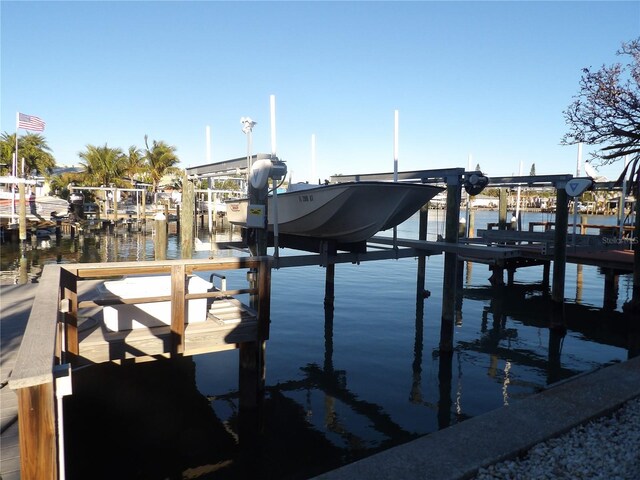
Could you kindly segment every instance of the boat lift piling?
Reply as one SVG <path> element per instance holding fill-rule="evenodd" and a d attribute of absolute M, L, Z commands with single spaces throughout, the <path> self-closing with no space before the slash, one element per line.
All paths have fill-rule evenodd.
<path fill-rule="evenodd" d="M 458 284 L 457 280 L 458 266 L 458 254 L 454 251 L 444 253 L 443 295 L 442 302 L 442 312 L 440 338 L 439 348 L 441 353 L 453 353 L 453 339 L 455 316 L 456 293 Z M 460 175 L 449 175 L 445 178 L 447 186 L 445 232 L 445 243 L 458 244 L 459 223 L 461 194 L 461 180 Z"/>

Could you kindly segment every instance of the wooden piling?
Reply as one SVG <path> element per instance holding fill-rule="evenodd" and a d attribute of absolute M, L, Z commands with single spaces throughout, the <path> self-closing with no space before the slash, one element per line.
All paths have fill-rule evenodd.
<path fill-rule="evenodd" d="M 181 251 L 182 258 L 191 258 L 193 253 L 193 248 L 194 238 L 193 240 L 194 230 L 193 225 L 194 217 L 192 213 L 195 211 L 195 192 L 193 182 L 189 181 L 185 172 L 183 176 L 182 185 L 182 206 L 183 214 L 181 220 L 180 229 Z"/>
<path fill-rule="evenodd" d="M 154 242 L 154 252 L 156 260 L 166 260 L 167 242 L 167 220 L 165 215 L 161 213 L 157 213 L 155 217 L 154 222 L 155 233 Z"/>
<path fill-rule="evenodd" d="M 506 230 L 507 226 L 507 188 L 500 188 L 499 191 L 499 230 Z"/>
<path fill-rule="evenodd" d="M 575 299 L 577 303 L 582 303 L 583 279 L 583 264 L 576 264 L 576 297 Z"/>
<path fill-rule="evenodd" d="M 445 252 L 444 261 L 442 312 L 440 340 L 439 349 L 443 352 L 453 352 L 453 336 L 454 330 L 455 312 L 457 260 L 458 256 L 455 252 Z M 450 243 L 458 243 L 458 221 L 460 213 L 461 186 L 459 177 L 455 176 L 447 177 L 447 188 L 445 238 L 445 242 Z"/>
<path fill-rule="evenodd" d="M 618 276 L 616 272 L 611 268 L 607 268 L 604 272 L 605 275 L 604 282 L 603 309 L 608 310 L 615 310 L 617 306 L 618 294 Z"/>
<path fill-rule="evenodd" d="M 564 298 L 565 284 L 567 235 L 568 223 L 568 196 L 564 187 L 562 186 L 557 189 L 556 216 L 555 221 L 554 244 L 553 276 L 552 285 L 552 324 L 564 324 Z"/>
<path fill-rule="evenodd" d="M 118 191 L 116 187 L 113 191 L 113 223 L 117 225 L 118 217 Z"/>
<path fill-rule="evenodd" d="M 426 267 L 426 255 L 419 255 L 418 258 L 417 277 L 416 296 L 416 301 L 421 303 L 428 294 L 425 289 Z M 422 241 L 426 240 L 427 236 L 428 214 L 428 203 L 427 205 L 422 206 L 419 213 L 419 225 L 418 238 Z"/>
<path fill-rule="evenodd" d="M 470 209 L 469 214 L 468 234 L 468 238 L 474 238 L 475 236 L 475 211 L 474 209 Z"/>
<path fill-rule="evenodd" d="M 334 282 L 335 278 L 335 263 L 330 263 L 326 265 L 325 289 L 324 304 L 325 309 L 329 308 L 333 309 L 334 304 L 335 292 L 335 286 Z"/>
<path fill-rule="evenodd" d="M 631 313 L 635 314 L 640 313 L 640 202 L 638 198 L 640 195 L 640 188 L 636 188 L 635 191 L 636 198 L 635 207 L 635 233 L 633 247 L 634 254 L 632 294 L 631 300 L 623 305 L 623 311 L 627 313 Z"/>
<path fill-rule="evenodd" d="M 249 414 L 253 420 L 253 413 L 260 408 L 264 396 L 266 342 L 259 338 L 257 342 L 242 342 L 239 347 L 239 404 L 244 416 Z M 252 256 L 264 256 L 267 252 L 267 235 L 266 228 L 249 228 L 247 234 L 247 243 Z M 256 189 L 249 181 L 249 204 L 261 204 L 265 206 L 265 215 L 268 219 L 267 202 L 268 189 L 266 184 L 263 189 Z M 257 271 L 253 268 L 248 275 L 250 288 L 256 288 L 258 284 Z M 258 308 L 261 300 L 257 295 L 251 295 L 251 308 Z M 259 422 L 259 418 L 254 419 Z"/>

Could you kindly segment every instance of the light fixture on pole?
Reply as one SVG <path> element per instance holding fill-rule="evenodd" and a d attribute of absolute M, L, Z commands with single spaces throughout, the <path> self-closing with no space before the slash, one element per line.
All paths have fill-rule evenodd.
<path fill-rule="evenodd" d="M 249 175 L 251 168 L 251 160 L 252 138 L 252 131 L 253 127 L 258 123 L 254 121 L 249 117 L 241 117 L 240 122 L 243 125 L 242 130 L 247 136 L 247 179 Z"/>

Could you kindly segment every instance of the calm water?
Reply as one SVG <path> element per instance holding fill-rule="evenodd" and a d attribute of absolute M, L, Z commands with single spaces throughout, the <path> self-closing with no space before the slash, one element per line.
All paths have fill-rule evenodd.
<path fill-rule="evenodd" d="M 550 333 L 548 326 L 549 289 L 542 285 L 542 266 L 517 270 L 513 287 L 492 288 L 487 280 L 490 274 L 487 265 L 465 264 L 463 299 L 458 309 L 453 356 L 438 354 L 441 309 L 443 257 L 434 255 L 427 260 L 427 300 L 416 302 L 416 258 L 336 265 L 334 311 L 326 312 L 323 305 L 325 269 L 315 266 L 274 270 L 272 277 L 272 324 L 267 349 L 267 392 L 259 431 L 246 431 L 238 414 L 238 355 L 236 351 L 191 357 L 177 361 L 159 361 L 130 367 L 94 366 L 74 372 L 74 396 L 65 399 L 68 478 L 274 478 L 305 478 L 521 399 L 557 381 L 628 358 L 630 341 L 620 306 L 631 297 L 632 276 L 620 276 L 617 303 L 603 310 L 603 276 L 596 267 L 568 265 L 565 294 L 568 331 L 563 338 Z M 37 248 L 20 261 L 9 248 L 2 247 L 3 282 L 35 281 L 42 263 L 153 259 L 153 237 L 131 234 L 117 237 L 85 238 L 83 246 L 65 239 L 59 247 Z M 429 240 L 443 232 L 444 212 L 431 211 Z M 398 237 L 417 238 L 417 216 L 398 228 Z M 477 212 L 476 229 L 497 220 L 497 212 Z M 230 273 L 229 288 L 244 288 L 244 272 Z M 524 222 L 554 219 L 550 215 L 524 213 Z M 176 238 L 170 236 L 169 259 L 179 256 Z M 591 217 L 589 223 L 614 223 L 613 217 Z M 193 257 L 207 258 L 207 253 L 197 251 Z"/>

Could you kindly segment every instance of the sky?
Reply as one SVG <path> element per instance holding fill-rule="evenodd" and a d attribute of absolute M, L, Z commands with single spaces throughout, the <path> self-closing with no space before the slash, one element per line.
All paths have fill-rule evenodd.
<path fill-rule="evenodd" d="M 287 163 L 293 181 L 315 181 L 337 174 L 392 172 L 394 165 L 394 111 L 398 111 L 398 170 L 479 166 L 489 176 L 528 174 L 534 163 L 536 174 L 576 173 L 578 147 L 559 145 L 568 129 L 563 114 L 579 90 L 582 69 L 627 61 L 616 54 L 622 43 L 640 37 L 640 1 L 535 1 L 445 1 L 377 2 L 361 1 L 232 2 L 212 1 L 176 2 L 165 1 L 39 2 L 1 0 L 0 7 L 0 132 L 16 133 L 16 112 L 38 116 L 47 123 L 44 135 L 59 165 L 75 165 L 88 145 L 123 148 L 144 147 L 144 136 L 175 146 L 182 167 L 208 164 L 206 128 L 211 127 L 211 162 L 246 156 L 248 143 L 239 118 L 247 116 L 257 122 L 252 135 L 252 152 L 271 153 L 270 95 L 275 97 L 276 154 Z M 613 180 L 623 169 L 621 161 L 598 171 Z M 315 168 L 312 164 L 312 134 L 315 138 Z M 583 146 L 583 162 L 592 147 Z"/>

